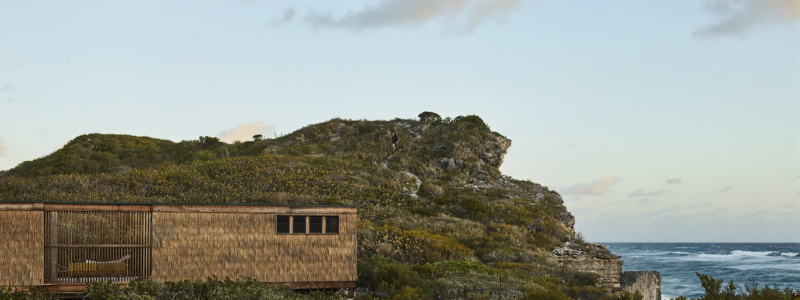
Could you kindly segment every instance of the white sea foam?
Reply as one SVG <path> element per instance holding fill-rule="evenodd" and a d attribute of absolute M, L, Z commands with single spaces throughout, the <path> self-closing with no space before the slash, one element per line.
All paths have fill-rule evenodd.
<path fill-rule="evenodd" d="M 707 254 L 703 253 L 693 257 L 687 258 L 685 259 L 692 260 L 697 260 L 702 261 L 706 260 L 711 261 L 720 261 L 735 260 L 753 258 L 765 258 L 778 252 L 772 251 L 750 251 L 734 250 L 729 254 Z"/>
<path fill-rule="evenodd" d="M 800 265 L 796 264 L 788 264 L 790 263 L 782 264 L 778 264 L 772 263 L 770 264 L 751 264 L 731 266 L 727 268 L 730 268 L 740 270 L 762 270 L 766 269 L 787 270 L 800 271 Z"/>
<path fill-rule="evenodd" d="M 774 251 L 745 251 L 735 250 L 731 252 L 731 255 L 736 256 L 743 256 L 758 257 L 769 256 L 770 254 L 777 253 Z"/>
<path fill-rule="evenodd" d="M 782 255 L 780 256 L 795 257 L 800 257 L 800 253 L 790 252 L 784 252 L 780 254 Z"/>
<path fill-rule="evenodd" d="M 675 254 L 688 255 L 693 253 L 678 251 L 673 251 L 675 252 L 670 252 L 670 254 Z"/>

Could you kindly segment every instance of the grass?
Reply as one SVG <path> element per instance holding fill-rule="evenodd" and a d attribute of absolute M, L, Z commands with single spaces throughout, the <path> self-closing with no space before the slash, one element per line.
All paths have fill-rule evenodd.
<path fill-rule="evenodd" d="M 334 119 L 304 127 L 285 136 L 227 144 L 206 135 L 197 140 L 174 142 L 145 137 L 91 134 L 78 137 L 54 153 L 0 173 L 0 201 L 53 201 L 288 204 L 325 204 L 354 205 L 359 207 L 359 286 L 369 290 L 362 298 L 430 298 L 434 297 L 476 299 L 518 298 L 535 293 L 540 286 L 557 286 L 568 298 L 579 294 L 581 299 L 601 299 L 605 294 L 592 291 L 593 279 L 574 280 L 583 275 L 563 269 L 546 258 L 553 249 L 574 238 L 573 231 L 556 216 L 568 214 L 558 194 L 536 183 L 500 177 L 499 162 L 509 142 L 501 135 L 493 131 L 477 116 L 443 118 L 428 112 L 419 120 L 398 119 L 378 121 Z M 399 151 L 392 153 L 389 135 L 393 130 L 400 138 Z M 418 184 L 409 172 L 421 181 L 416 197 L 410 193 Z M 164 289 L 174 288 L 167 283 L 151 283 Z M 455 166 L 443 163 L 441 159 L 453 159 Z M 237 289 L 254 288 L 249 284 L 237 285 Z"/>

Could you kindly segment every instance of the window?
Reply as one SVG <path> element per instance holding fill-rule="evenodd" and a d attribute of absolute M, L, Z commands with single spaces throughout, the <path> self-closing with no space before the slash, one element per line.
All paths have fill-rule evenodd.
<path fill-rule="evenodd" d="M 292 217 L 293 221 L 293 226 L 292 233 L 297 234 L 303 234 L 307 233 L 306 228 L 306 219 L 308 219 L 304 216 L 294 216 Z"/>
<path fill-rule="evenodd" d="M 277 224 L 276 222 L 277 233 L 290 233 L 290 217 L 288 216 L 277 216 Z"/>
<path fill-rule="evenodd" d="M 276 232 L 279 234 L 339 234 L 339 216 L 300 216 L 278 215 L 276 218 Z"/>
<path fill-rule="evenodd" d="M 323 233 L 323 217 L 321 216 L 310 216 L 309 219 L 309 233 Z"/>
<path fill-rule="evenodd" d="M 325 233 L 332 234 L 338 234 L 339 232 L 339 217 L 337 216 L 326 216 L 326 221 L 325 219 L 326 226 Z"/>

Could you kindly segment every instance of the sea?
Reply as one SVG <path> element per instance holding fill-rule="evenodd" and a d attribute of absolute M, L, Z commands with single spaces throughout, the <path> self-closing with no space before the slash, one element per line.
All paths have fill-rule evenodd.
<path fill-rule="evenodd" d="M 694 298 L 702 296 L 704 292 L 695 272 L 706 274 L 718 279 L 724 279 L 726 286 L 729 280 L 740 286 L 756 281 L 760 287 L 767 284 L 781 288 L 789 287 L 800 290 L 800 243 L 601 243 L 611 250 L 614 254 L 623 256 L 619 259 L 624 261 L 623 271 L 654 270 L 659 271 L 662 277 L 662 299 L 672 299 L 681 295 Z"/>

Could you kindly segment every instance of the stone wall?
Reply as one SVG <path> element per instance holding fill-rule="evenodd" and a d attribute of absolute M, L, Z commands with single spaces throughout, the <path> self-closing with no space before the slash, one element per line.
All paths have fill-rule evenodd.
<path fill-rule="evenodd" d="M 661 285 L 661 277 L 659 271 L 627 271 L 622 273 L 620 280 L 620 284 L 623 290 L 633 292 L 640 292 L 644 296 L 643 300 L 661 300 L 661 293 L 660 289 Z"/>

